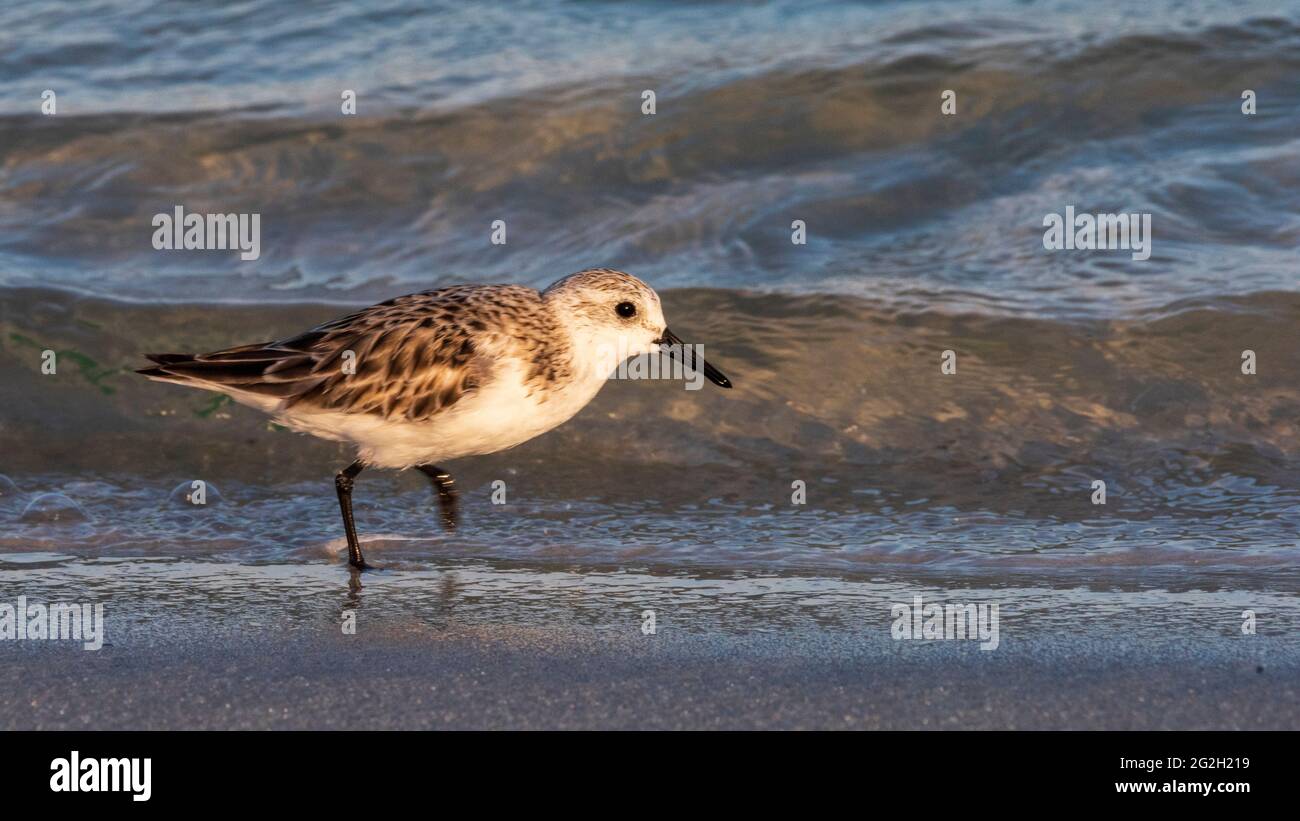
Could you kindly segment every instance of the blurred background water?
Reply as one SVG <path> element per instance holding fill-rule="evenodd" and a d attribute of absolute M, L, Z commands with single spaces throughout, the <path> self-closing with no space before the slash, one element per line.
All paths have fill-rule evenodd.
<path fill-rule="evenodd" d="M 1158 307 L 1173 298 L 1295 288 L 1300 216 L 1300 29 L 1296 4 L 1271 2 L 1051 2 L 507 3 L 9 3 L 1 10 L 0 185 L 0 282 L 70 285 L 103 294 L 148 299 L 379 298 L 400 290 L 467 281 L 517 281 L 539 286 L 594 263 L 618 263 L 662 287 L 777 288 L 1044 316 L 1105 315 Z M 1069 205 L 1088 212 L 1150 212 L 1157 235 L 1151 260 L 1135 265 L 1126 254 L 1044 254 L 1042 218 Z M 264 254 L 253 263 L 223 253 L 156 253 L 149 220 L 178 203 L 193 211 L 261 213 Z M 44 89 L 58 93 L 58 116 L 38 115 Z M 487 243 L 495 218 L 509 225 L 507 246 Z M 357 116 L 340 114 L 343 89 L 358 93 Z M 794 218 L 809 226 L 806 247 L 789 242 Z M 956 91 L 957 115 L 940 113 L 940 92 Z M 657 114 L 640 113 L 645 88 L 657 92 Z M 1242 115 L 1242 90 L 1258 96 L 1258 114 Z"/>
<path fill-rule="evenodd" d="M 1035 584 L 1190 585 L 1295 592 L 1300 510 L 1300 380 L 1296 344 L 1300 305 L 1300 4 L 1267 2 L 509 3 L 274 3 L 13 2 L 0 9 L 0 341 L 0 468 L 15 484 L 0 493 L 0 560 L 79 563 L 111 557 L 315 564 L 339 552 L 339 526 L 329 476 L 349 457 L 336 446 L 295 436 L 213 396 L 145 383 L 130 373 L 143 350 L 204 350 L 274 338 L 395 294 L 461 282 L 546 283 L 585 266 L 620 266 L 661 288 L 675 329 L 706 344 L 738 389 L 689 393 L 676 384 L 612 383 L 574 423 L 512 452 L 453 466 L 466 491 L 467 525 L 453 540 L 437 532 L 428 488 L 411 476 L 365 476 L 358 486 L 358 516 L 376 561 L 415 573 L 445 560 L 680 573 L 793 573 L 846 579 L 888 571 Z M 1082 212 L 1151 213 L 1154 253 L 1043 251 L 1043 217 L 1071 205 Z M 151 218 L 178 205 L 192 212 L 260 213 L 263 253 L 154 251 Z M 210 480 L 224 498 L 200 510 L 168 497 L 193 479 Z M 490 505 L 490 482 L 505 479 L 511 504 Z M 60 353 L 57 376 L 40 373 L 44 349 Z M 939 354 L 957 351 L 958 374 L 940 374 Z M 342 90 L 357 91 L 357 116 L 341 115 Z M 57 92 L 57 116 L 40 115 L 43 90 Z M 1109 483 L 1106 507 L 1090 503 L 1095 479 Z M 488 242 L 495 219 L 508 223 L 507 245 Z M 791 244 L 791 221 L 806 221 L 808 244 Z M 792 481 L 807 483 L 808 505 L 791 505 Z M 1257 352 L 1258 374 L 1240 372 L 1242 350 Z M 657 92 L 657 114 L 642 115 L 642 90 Z M 940 113 L 943 90 L 956 91 L 956 115 Z M 1244 89 L 1257 94 L 1257 114 L 1241 113 Z"/>

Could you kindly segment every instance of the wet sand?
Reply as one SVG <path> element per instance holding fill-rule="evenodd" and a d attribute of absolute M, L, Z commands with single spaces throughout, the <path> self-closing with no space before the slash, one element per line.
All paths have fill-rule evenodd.
<path fill-rule="evenodd" d="M 1075 573 L 1053 585 L 1016 578 L 878 574 L 872 577 L 641 571 L 453 560 L 408 569 L 399 562 L 357 578 L 333 555 L 288 565 L 146 558 L 87 558 L 29 553 L 0 559 L 0 601 L 103 603 L 103 647 L 89 652 L 73 641 L 0 640 L 0 729 L 473 728 L 673 728 L 1300 729 L 1300 617 L 1294 595 L 1232 586 L 1233 576 L 1145 576 L 1145 586 L 1132 586 L 1125 568 L 1084 581 Z M 929 601 L 998 605 L 996 649 L 980 650 L 980 640 L 895 640 L 892 608 L 917 596 Z M 1256 614 L 1255 635 L 1242 633 L 1245 609 Z M 654 633 L 644 633 L 646 611 L 654 611 Z"/>
<path fill-rule="evenodd" d="M 0 707 L 0 728 L 20 729 L 761 729 L 1300 729 L 1300 692 L 1294 663 L 1270 669 L 1190 652 L 1181 657 L 1127 662 L 1061 647 L 994 662 L 939 653 L 928 659 L 861 655 L 858 649 L 828 635 L 811 658 L 772 653 L 782 640 L 751 642 L 716 634 L 679 642 L 656 639 L 612 643 L 574 632 L 503 629 L 377 640 L 256 641 L 236 647 L 210 644 L 106 650 L 92 656 L 67 648 L 40 647 L 34 652 L 4 652 L 0 682 L 9 696 Z"/>

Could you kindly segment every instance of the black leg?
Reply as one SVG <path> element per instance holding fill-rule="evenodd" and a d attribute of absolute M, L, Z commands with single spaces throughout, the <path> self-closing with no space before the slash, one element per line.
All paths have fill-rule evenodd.
<path fill-rule="evenodd" d="M 443 526 L 449 531 L 455 530 L 458 523 L 458 502 L 453 477 L 443 469 L 433 465 L 421 465 L 416 468 L 427 476 L 437 492 L 441 510 Z"/>
<path fill-rule="evenodd" d="M 356 476 L 360 473 L 364 466 L 361 461 L 357 460 L 337 474 L 335 478 L 335 483 L 347 539 L 349 555 L 349 565 L 359 570 L 364 570 L 370 567 L 365 562 L 361 552 L 355 528 L 351 502 L 351 494 Z"/>

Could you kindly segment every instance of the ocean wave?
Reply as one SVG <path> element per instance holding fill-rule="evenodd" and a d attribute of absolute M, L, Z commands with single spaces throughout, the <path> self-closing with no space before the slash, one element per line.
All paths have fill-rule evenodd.
<path fill-rule="evenodd" d="M 658 285 L 820 291 L 1022 314 L 1115 315 L 1157 308 L 1171 298 L 1294 288 L 1300 157 L 1295 115 L 1300 98 L 1291 81 L 1300 67 L 1300 24 L 1285 18 L 1255 18 L 1236 25 L 1066 40 L 1058 33 L 986 23 L 905 28 L 883 38 L 876 52 L 699 77 L 660 90 L 660 113 L 642 117 L 638 90 L 653 77 L 558 86 L 458 105 L 380 105 L 355 118 L 290 112 L 268 105 L 180 112 L 0 117 L 0 281 L 14 286 L 56 283 L 110 295 L 160 299 L 369 298 L 399 285 L 426 287 L 463 281 L 519 281 L 542 286 L 563 273 L 600 263 L 632 269 Z M 1153 258 L 1138 266 L 1113 255 L 1045 255 L 1041 244 L 1043 216 L 1065 208 L 1151 213 L 1157 230 Z M 194 212 L 262 214 L 264 253 L 255 263 L 217 252 L 157 252 L 150 246 L 151 218 L 179 204 Z M 1259 94 L 1261 115 L 1249 119 L 1238 111 L 1246 82 Z M 958 116 L 940 114 L 939 90 L 957 90 Z M 499 218 L 510 228 L 506 246 L 489 244 L 490 225 Z M 807 223 L 807 246 L 789 241 L 794 218 Z"/>

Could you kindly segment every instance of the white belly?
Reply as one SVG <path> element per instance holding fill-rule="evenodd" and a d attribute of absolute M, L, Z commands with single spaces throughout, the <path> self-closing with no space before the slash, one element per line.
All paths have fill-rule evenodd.
<path fill-rule="evenodd" d="M 605 380 L 589 379 L 571 383 L 559 390 L 527 390 L 519 367 L 499 372 L 489 384 L 425 421 L 384 419 L 371 414 L 354 414 L 293 408 L 277 413 L 278 421 L 292 429 L 329 439 L 356 443 L 360 458 L 370 465 L 387 468 L 401 468 L 496 452 L 521 444 L 564 423 L 591 401 Z"/>

